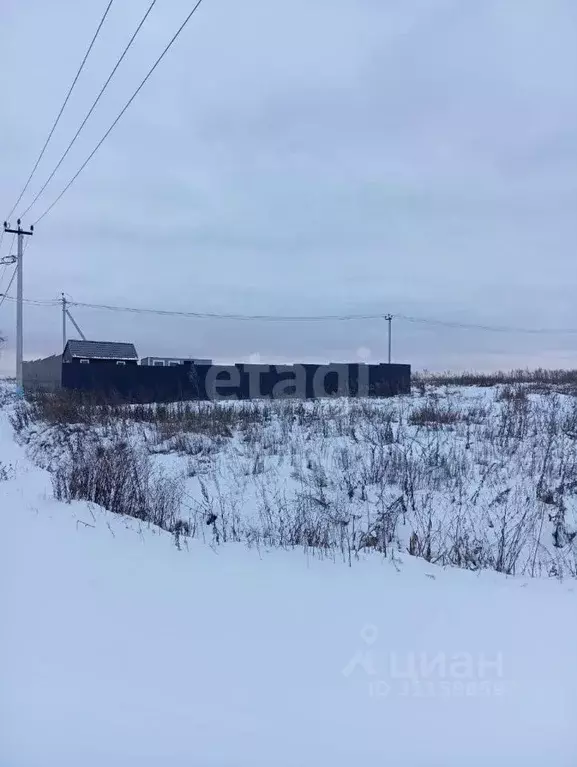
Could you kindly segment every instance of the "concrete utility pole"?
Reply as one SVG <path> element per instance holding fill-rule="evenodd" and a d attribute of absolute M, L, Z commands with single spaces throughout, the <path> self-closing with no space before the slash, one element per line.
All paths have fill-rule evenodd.
<path fill-rule="evenodd" d="M 17 235 L 17 315 L 16 322 L 17 326 L 16 331 L 16 367 L 17 393 L 22 395 L 23 391 L 23 288 L 23 244 L 24 236 L 32 236 L 34 231 L 33 225 L 28 231 L 21 228 L 21 220 L 17 219 L 17 229 L 12 229 L 7 222 L 4 222 L 4 232 Z"/>
<path fill-rule="evenodd" d="M 388 323 L 388 364 L 391 364 L 392 340 L 392 323 L 393 315 L 387 314 L 385 317 Z"/>
<path fill-rule="evenodd" d="M 61 297 L 62 305 L 62 354 L 66 346 L 67 339 L 66 316 L 67 311 L 66 308 L 66 298 L 63 292 Z"/>

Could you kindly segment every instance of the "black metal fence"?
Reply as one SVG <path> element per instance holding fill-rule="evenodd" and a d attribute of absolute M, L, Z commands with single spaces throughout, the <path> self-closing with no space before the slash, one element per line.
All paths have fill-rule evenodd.
<path fill-rule="evenodd" d="M 241 364 L 230 366 L 206 365 L 185 365 L 172 367 L 122 366 L 99 364 L 86 365 L 67 363 L 62 365 L 62 384 L 63 388 L 114 396 L 128 402 L 165 402 L 196 399 L 209 400 L 275 398 L 295 398 L 308 399 L 332 396 L 365 397 L 383 397 L 410 393 L 411 365 L 392 364 L 370 365 L 348 364 L 324 365 L 305 364 L 288 366 Z"/>

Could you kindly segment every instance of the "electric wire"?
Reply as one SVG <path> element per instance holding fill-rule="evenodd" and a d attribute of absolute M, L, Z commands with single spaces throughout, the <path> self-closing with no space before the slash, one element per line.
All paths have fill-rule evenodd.
<path fill-rule="evenodd" d="M 467 323 L 455 321 L 450 321 L 428 318 L 410 316 L 398 314 L 393 317 L 407 322 L 434 325 L 447 328 L 478 330 L 496 333 L 552 335 L 567 334 L 573 334 L 577 333 L 577 328 L 530 328 L 511 326 L 490 325 L 474 323 Z"/>
<path fill-rule="evenodd" d="M 279 315 L 247 315 L 233 313 L 229 314 L 209 312 L 191 312 L 134 307 L 119 306 L 71 301 L 70 305 L 86 308 L 120 312 L 125 312 L 141 314 L 152 314 L 162 316 L 178 316 L 202 319 L 214 319 L 244 321 L 278 321 L 282 322 L 315 321 L 344 321 L 378 319 L 384 316 L 380 314 L 319 315 L 300 316 L 296 315 L 283 316 Z"/>
<path fill-rule="evenodd" d="M 144 86 L 189 22 L 203 1 L 204 0 L 198 0 L 177 31 L 169 42 L 125 105 L 103 136 L 72 178 L 52 203 L 35 221 L 35 225 L 47 216 L 64 195 L 74 183 L 108 137 Z"/>
<path fill-rule="evenodd" d="M 11 298 L 13 297 L 8 296 L 8 292 L 12 285 L 17 273 L 17 266 L 15 266 L 12 275 L 8 284 L 5 292 L 0 295 L 0 308 L 6 299 L 7 301 L 16 300 Z"/>
<path fill-rule="evenodd" d="M 8 293 L 16 277 L 18 264 L 16 263 L 14 267 L 12 275 L 8 284 L 4 292 L 0 292 L 0 308 L 4 301 L 16 301 L 16 298 L 8 295 Z M 26 240 L 23 247 L 23 254 L 25 253 L 28 246 L 28 240 Z M 36 301 L 23 299 L 23 303 L 36 303 Z M 16 235 L 13 236 L 12 245 L 13 245 Z"/>
<path fill-rule="evenodd" d="M 0 274 L 0 287 L 8 269 L 8 264 L 4 264 L 3 266 L 2 264 L 2 271 Z M 13 235 L 9 249 L 7 255 L 11 255 L 12 253 L 16 235 L 13 234 Z M 0 237 L 0 246 L 2 241 Z M 4 234 L 4 229 L 3 232 Z"/>
<path fill-rule="evenodd" d="M 104 23 L 107 17 L 114 0 L 109 0 L 107 7 L 99 23 L 72 83 L 40 153 L 24 186 L 19 195 L 10 212 L 6 218 L 9 219 L 13 214 L 29 186 L 32 179 L 44 155 L 74 89 L 82 71 Z"/>
<path fill-rule="evenodd" d="M 62 155 L 45 182 L 27 208 L 21 213 L 20 218 L 26 216 L 46 189 L 65 160 L 107 88 L 139 33 L 149 15 L 156 4 L 157 0 L 152 0 L 149 6 L 112 70 L 75 134 Z"/>
<path fill-rule="evenodd" d="M 205 319 L 244 321 L 292 322 L 343 321 L 386 320 L 390 313 L 358 314 L 306 315 L 272 315 L 268 314 L 252 315 L 235 313 L 191 312 L 140 307 L 133 307 L 81 302 L 71 300 L 68 305 L 83 308 L 119 312 Z M 458 329 L 483 331 L 497 333 L 552 335 L 577 334 L 577 328 L 533 328 L 493 325 L 440 320 L 434 318 L 418 317 L 398 313 L 391 315 L 394 320 Z"/>
<path fill-rule="evenodd" d="M 135 307 L 75 301 L 71 298 L 66 302 L 69 307 L 115 312 L 175 317 L 232 321 L 297 322 L 387 320 L 389 316 L 396 321 L 415 323 L 462 330 L 472 330 L 499 333 L 543 335 L 568 335 L 577 334 L 577 328 L 532 328 L 513 326 L 490 325 L 477 323 L 468 323 L 432 318 L 411 316 L 399 313 L 346 314 L 306 315 L 284 315 L 201 312 L 171 310 L 143 307 Z M 24 299 L 25 303 L 47 306 L 61 305 L 61 299 Z M 3 299 L 15 302 L 14 297 L 4 294 Z"/>

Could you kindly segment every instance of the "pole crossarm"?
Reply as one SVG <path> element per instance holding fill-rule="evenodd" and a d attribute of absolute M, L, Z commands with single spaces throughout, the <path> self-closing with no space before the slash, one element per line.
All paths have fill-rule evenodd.
<path fill-rule="evenodd" d="M 4 221 L 4 229 L 5 233 L 9 233 L 19 235 L 31 236 L 34 232 L 34 227 L 35 226 L 31 225 L 30 230 L 25 230 L 21 228 L 21 221 L 22 220 L 18 219 L 17 224 L 17 229 L 11 228 L 8 222 Z"/>

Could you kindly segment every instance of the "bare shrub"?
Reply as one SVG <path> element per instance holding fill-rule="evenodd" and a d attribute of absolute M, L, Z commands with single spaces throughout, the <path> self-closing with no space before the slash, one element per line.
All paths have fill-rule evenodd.
<path fill-rule="evenodd" d="M 509 401 L 526 402 L 528 399 L 528 394 L 527 389 L 524 385 L 516 384 L 514 385 L 505 385 L 498 391 L 496 399 L 499 401 Z"/>
<path fill-rule="evenodd" d="M 70 453 L 70 460 L 58 468 L 53 475 L 53 485 L 55 497 L 62 501 L 82 500 L 94 503 L 112 512 L 132 517 L 155 525 L 172 533 L 180 521 L 178 517 L 182 492 L 181 483 L 157 470 L 153 470 L 147 456 L 138 452 L 127 442 L 105 443 L 86 446 L 82 440 L 77 440 Z M 183 529 L 180 523 L 178 529 Z"/>
<path fill-rule="evenodd" d="M 506 399 L 497 419 L 498 429 L 498 439 L 502 449 L 506 450 L 510 448 L 509 442 L 513 440 L 518 443 L 528 436 L 528 431 L 531 425 L 531 409 L 529 400 L 526 396 L 516 397 Z M 518 445 L 514 445 L 514 449 L 518 449 Z"/>
<path fill-rule="evenodd" d="M 412 374 L 412 382 L 418 385 L 427 384 L 437 386 L 468 386 L 489 387 L 500 385 L 531 384 L 565 386 L 577 385 L 577 370 L 548 370 L 539 368 L 535 370 L 528 370 L 498 371 L 491 373 L 479 373 L 474 371 L 433 373 L 425 372 Z"/>
<path fill-rule="evenodd" d="M 0 461 L 0 481 L 7 481 L 13 478 L 14 474 L 14 470 L 12 465 L 6 464 Z"/>
<path fill-rule="evenodd" d="M 17 434 L 23 433 L 32 424 L 32 413 L 29 404 L 24 401 L 19 401 L 9 415 L 9 420 L 12 427 Z"/>
<path fill-rule="evenodd" d="M 63 389 L 55 392 L 37 392 L 27 395 L 27 403 L 22 407 L 28 406 L 32 420 L 39 421 L 52 425 L 108 423 L 118 415 L 113 398 L 103 397 L 95 394 Z"/>
<path fill-rule="evenodd" d="M 418 406 L 412 410 L 409 416 L 409 424 L 417 426 L 436 426 L 448 425 L 456 423 L 460 418 L 459 414 L 447 407 L 443 407 L 433 400 L 430 400 L 422 405 Z"/>

